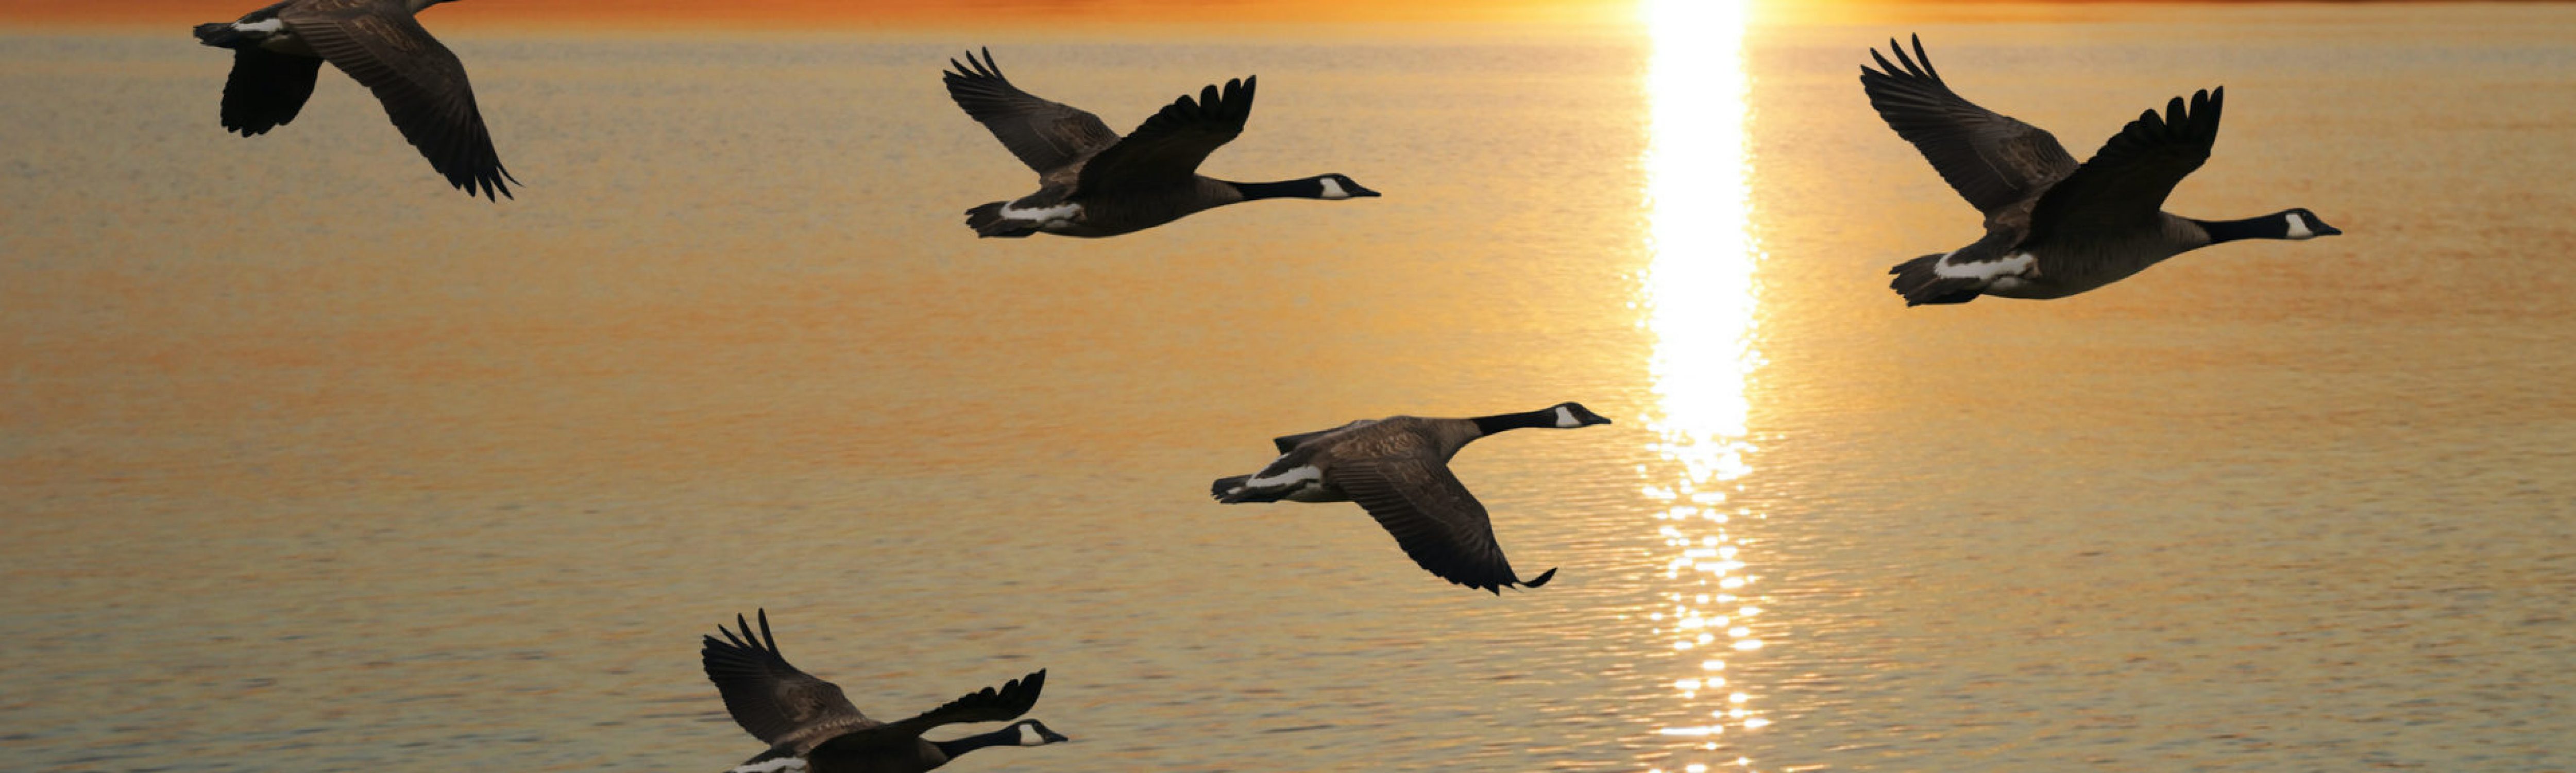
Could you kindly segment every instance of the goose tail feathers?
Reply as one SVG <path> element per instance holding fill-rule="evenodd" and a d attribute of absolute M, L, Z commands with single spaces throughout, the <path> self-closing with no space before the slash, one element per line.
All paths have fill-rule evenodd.
<path fill-rule="evenodd" d="M 1011 219 L 1002 214 L 1007 202 L 996 201 L 984 204 L 967 210 L 966 224 L 975 230 L 979 237 L 1019 238 L 1029 236 L 1039 230 L 1039 224 L 1032 221 Z"/>
<path fill-rule="evenodd" d="M 809 768 L 809 764 L 806 760 L 794 755 L 792 745 L 782 744 L 762 753 L 730 769 L 725 773 L 805 773 Z"/>
<path fill-rule="evenodd" d="M 216 22 L 196 25 L 193 35 L 204 45 L 217 47 L 234 48 L 249 44 L 248 36 L 237 30 L 233 23 Z"/>
<path fill-rule="evenodd" d="M 1978 298 L 1981 282 L 1974 278 L 1946 277 L 1939 274 L 1936 269 L 1939 262 L 1945 257 L 1945 253 L 1933 253 L 1916 258 L 1892 267 L 1889 273 L 1895 276 L 1890 287 L 1906 299 L 1908 306 L 1964 303 Z"/>
<path fill-rule="evenodd" d="M 1254 476 L 1246 475 L 1217 480 L 1212 487 L 1212 493 L 1219 502 L 1228 504 L 1251 503 L 1268 503 L 1281 501 L 1301 489 L 1296 485 L 1278 485 L 1256 488 L 1250 486 L 1250 479 Z"/>
<path fill-rule="evenodd" d="M 1231 477 L 1218 479 L 1212 485 L 1211 496 L 1220 501 L 1225 501 L 1227 497 L 1245 489 L 1252 475 L 1239 475 Z"/>

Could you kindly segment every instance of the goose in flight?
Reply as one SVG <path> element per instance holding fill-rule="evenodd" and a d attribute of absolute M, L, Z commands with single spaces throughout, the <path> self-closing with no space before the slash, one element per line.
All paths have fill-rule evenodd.
<path fill-rule="evenodd" d="M 2342 233 L 2302 207 L 2240 220 L 2204 221 L 2165 213 L 2160 208 L 2174 187 L 2209 158 L 2224 104 L 2224 88 L 2170 100 L 2162 116 L 2150 109 L 2109 139 L 2091 159 L 2079 164 L 2049 132 L 1982 108 L 1955 93 L 1935 71 L 1917 35 L 1912 57 L 1891 39 L 1896 64 L 1872 50 L 1879 69 L 1862 68 L 1861 82 L 1874 108 L 1893 130 L 1914 145 L 1957 192 L 1984 214 L 1984 237 L 1961 249 L 1918 257 L 1894 267 L 1892 287 L 1912 305 L 1965 303 L 1983 295 L 2032 299 L 2060 298 L 2103 287 L 2178 254 L 2214 244 L 2243 239 L 2301 240 Z"/>
<path fill-rule="evenodd" d="M 925 731 L 946 724 L 1010 721 L 1028 712 L 1037 700 L 1047 677 L 1044 669 L 995 689 L 989 687 L 917 716 L 889 724 L 862 715 L 836 685 L 804 673 L 783 659 L 762 609 L 757 636 L 747 621 L 736 615 L 740 633 L 718 626 L 724 637 L 704 636 L 701 659 L 707 676 L 716 685 L 733 720 L 771 748 L 731 769 L 729 773 L 920 773 L 934 769 L 968 752 L 992 746 L 1040 746 L 1069 740 L 1034 720 L 1021 721 L 992 732 L 948 741 L 929 741 L 920 737 Z"/>
<path fill-rule="evenodd" d="M 247 14 L 234 22 L 199 24 L 194 33 L 203 45 L 233 49 L 235 61 L 224 90 L 221 117 L 223 127 L 249 138 L 293 121 L 312 93 L 321 63 L 328 61 L 373 92 L 401 133 L 451 185 L 472 195 L 510 197 L 509 184 L 516 184 L 497 157 L 460 60 L 416 22 L 416 13 L 445 0 L 286 0 Z"/>
<path fill-rule="evenodd" d="M 1536 411 L 1471 418 L 1426 418 L 1407 416 L 1355 421 L 1337 428 L 1276 438 L 1273 443 L 1281 456 L 1257 473 L 1215 480 L 1211 493 L 1219 502 L 1356 502 L 1396 539 L 1400 547 L 1424 570 L 1455 584 L 1499 594 L 1501 586 L 1541 587 L 1553 578 L 1553 568 L 1524 583 L 1514 572 L 1495 539 L 1487 512 L 1447 464 L 1470 441 L 1499 432 L 1522 428 L 1572 429 L 1612 423 L 1577 403 L 1567 402 Z"/>
<path fill-rule="evenodd" d="M 1270 183 L 1237 183 L 1199 175 L 1196 170 L 1206 157 L 1244 131 L 1258 81 L 1250 77 L 1204 88 L 1197 98 L 1182 96 L 1122 138 L 1092 113 L 1031 95 L 1007 81 L 986 49 L 980 62 L 972 52 L 942 75 L 952 99 L 1040 177 L 1040 189 L 1013 201 L 988 203 L 969 209 L 967 223 L 981 237 L 1024 237 L 1038 232 L 1077 237 L 1110 237 L 1158 226 L 1204 210 L 1247 201 L 1277 198 L 1339 200 L 1380 195 L 1337 173 Z"/>

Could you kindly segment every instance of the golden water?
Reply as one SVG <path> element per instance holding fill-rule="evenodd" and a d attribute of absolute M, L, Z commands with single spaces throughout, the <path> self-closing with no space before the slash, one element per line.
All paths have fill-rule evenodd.
<path fill-rule="evenodd" d="M 962 39 L 453 36 L 523 196 L 495 206 L 445 191 L 357 86 L 329 72 L 303 119 L 252 141 L 222 134 L 213 117 L 226 59 L 179 36 L 0 36 L 0 573 L 0 768 L 12 770 L 715 770 L 754 753 L 697 671 L 695 638 L 738 611 L 769 607 L 787 655 L 888 720 L 1043 666 L 1053 674 L 1037 715 L 1077 744 L 980 752 L 955 770 L 1791 770 L 2568 769 L 2576 766 L 2576 390 L 2576 47 L 2576 15 L 2557 7 L 2178 8 L 2089 23 L 1923 26 L 1942 71 L 1971 99 L 2053 130 L 2079 155 L 2165 97 L 2224 83 L 2233 97 L 2218 153 L 2168 204 L 2207 218 L 2311 207 L 2348 236 L 2217 247 L 2077 299 L 1906 310 L 1883 286 L 1885 265 L 1973 239 L 1973 213 L 1869 112 L 1853 76 L 1892 27 L 1748 27 L 1726 8 L 1672 4 L 1645 35 L 1618 38 L 1226 39 L 1010 43 L 995 51 L 1022 86 L 1130 126 L 1168 98 L 1235 74 L 1265 76 L 1254 126 L 1206 169 L 1236 180 L 1347 172 L 1385 199 L 1245 204 L 1117 240 L 974 241 L 958 212 L 1030 188 L 1028 175 L 947 102 L 934 73 Z M 1564 568 L 1547 589 L 1492 598 L 1428 578 L 1354 507 L 1207 503 L 1206 481 L 1265 463 L 1269 437 L 1380 415 L 1520 411 L 1571 398 L 1620 423 L 1484 440 L 1457 460 L 1519 568 Z"/>

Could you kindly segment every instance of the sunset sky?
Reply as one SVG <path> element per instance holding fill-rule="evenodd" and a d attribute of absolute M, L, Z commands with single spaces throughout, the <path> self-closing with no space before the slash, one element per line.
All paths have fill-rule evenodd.
<path fill-rule="evenodd" d="M 1054 28 L 1122 24 L 1433 23 L 1629 24 L 1635 19 L 1634 0 L 1081 0 L 729 0 L 725 2 L 682 2 L 678 0 L 467 0 L 432 12 L 438 24 L 613 28 L 649 28 L 702 24 L 757 28 L 1012 27 Z M 2083 0 L 2008 4 L 1970 4 L 1866 0 L 1757 3 L 1756 23 L 1798 23 L 1914 20 L 2062 19 L 2100 14 L 2114 5 Z M 229 19 L 263 4 L 255 0 L 0 0 L 0 25 L 152 26 Z"/>
<path fill-rule="evenodd" d="M 674 22 L 706 22 L 759 26 L 792 24 L 841 26 L 987 24 L 1013 26 L 1095 22 L 1227 23 L 1238 22 L 1398 22 L 1413 21 L 1596 22 L 1624 20 L 1634 3 L 1623 0 L 1420 0 L 1392 3 L 1373 0 L 797 0 L 740 0 L 704 4 L 671 0 L 479 0 L 439 9 L 438 15 L 454 22 L 494 21 L 653 26 Z M 260 4 L 217 0 L 135 0 L 105 4 L 91 0 L 10 0 L 0 3 L 0 20 L 23 23 L 167 23 L 229 18 Z"/>

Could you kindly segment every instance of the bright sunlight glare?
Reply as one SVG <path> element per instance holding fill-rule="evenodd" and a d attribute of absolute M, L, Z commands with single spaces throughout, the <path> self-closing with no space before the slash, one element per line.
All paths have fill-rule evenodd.
<path fill-rule="evenodd" d="M 1715 644 L 1712 629 L 1727 625 L 1724 615 L 1757 593 L 1729 526 L 1760 515 L 1728 502 L 1731 482 L 1750 474 L 1747 381 L 1762 360 L 1755 348 L 1757 246 L 1751 232 L 1746 130 L 1749 83 L 1742 60 L 1750 0 L 1644 0 L 1640 10 L 1653 48 L 1644 91 L 1650 104 L 1651 132 L 1645 163 L 1652 260 L 1642 283 L 1644 321 L 1656 341 L 1650 367 L 1657 408 L 1648 423 L 1669 472 L 1649 480 L 1644 493 L 1666 504 L 1655 528 L 1674 553 L 1667 563 L 1668 603 L 1652 619 L 1678 621 L 1654 632 L 1670 637 L 1677 672 L 1674 684 L 1685 709 L 1697 704 L 1702 689 L 1725 681 L 1702 676 L 1726 665 L 1692 652 Z M 1732 710 L 1688 713 L 1715 719 L 1656 728 L 1659 735 L 1720 739 L 1729 720 L 1747 731 L 1770 723 L 1752 715 L 1750 694 L 1738 691 L 1723 697 Z M 1729 649 L 1748 654 L 1762 645 L 1750 625 L 1725 626 Z M 1690 762 L 1684 770 L 1706 770 L 1704 763 Z M 1714 742 L 1698 751 L 1716 752 Z"/>

